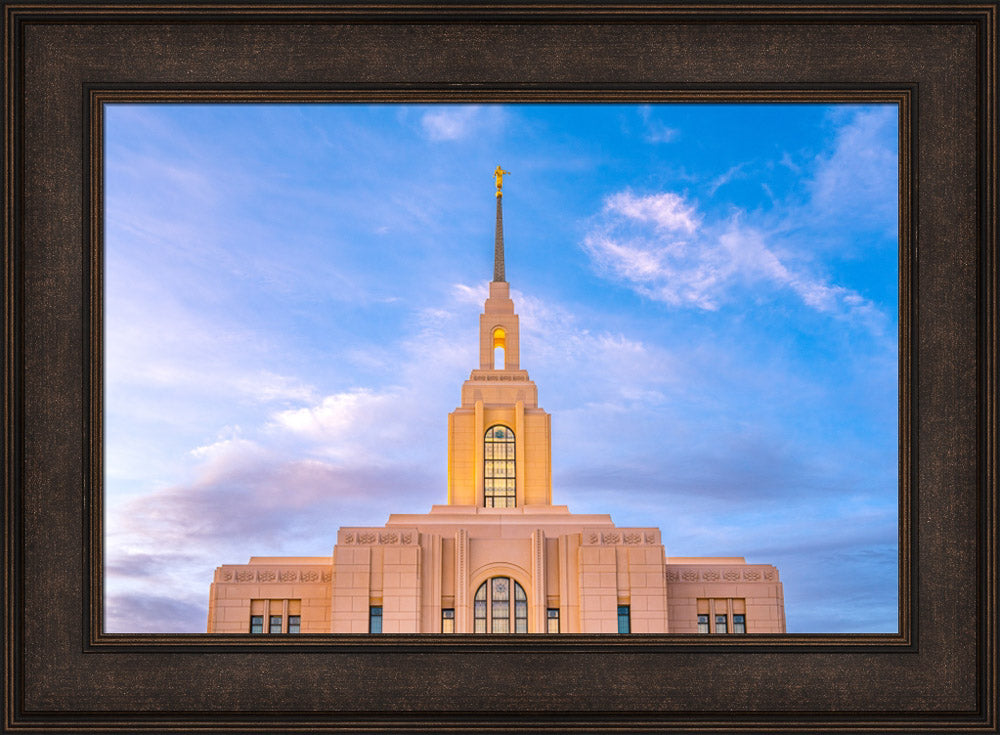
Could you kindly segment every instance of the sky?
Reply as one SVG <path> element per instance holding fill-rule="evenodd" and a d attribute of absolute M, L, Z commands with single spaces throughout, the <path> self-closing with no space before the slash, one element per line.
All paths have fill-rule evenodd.
<path fill-rule="evenodd" d="M 492 275 L 495 206 L 493 169 L 503 165 L 506 275 L 521 323 L 521 365 L 538 386 L 539 405 L 552 415 L 553 501 L 579 513 L 610 513 L 617 525 L 659 526 L 668 556 L 737 556 L 780 568 L 789 633 L 893 632 L 897 630 L 898 357 L 897 110 L 893 105 L 654 104 L 610 105 L 107 104 L 105 108 L 105 630 L 109 632 L 205 632 L 213 568 L 257 556 L 329 556 L 340 525 L 383 525 L 391 512 L 422 513 L 446 500 L 446 420 L 478 359 L 478 320 Z"/>

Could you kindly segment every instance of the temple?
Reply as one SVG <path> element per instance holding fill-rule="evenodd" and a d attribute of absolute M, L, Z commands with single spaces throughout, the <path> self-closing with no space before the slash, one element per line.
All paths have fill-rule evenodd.
<path fill-rule="evenodd" d="M 537 386 L 521 366 L 518 318 L 505 277 L 502 208 L 502 168 L 495 170 L 497 211 L 493 277 L 479 322 L 479 364 L 462 386 L 460 405 L 447 416 L 447 502 L 424 513 L 392 514 L 383 527 L 340 527 L 331 555 L 312 557 L 251 557 L 247 564 L 225 564 L 216 569 L 210 592 L 207 632 L 277 634 L 312 633 L 362 634 L 385 633 L 589 633 L 612 634 L 669 633 L 736 634 L 785 632 L 783 592 L 777 569 L 769 564 L 749 564 L 741 557 L 667 557 L 658 527 L 616 527 L 609 514 L 578 514 L 552 502 L 551 416 L 539 406 Z"/>

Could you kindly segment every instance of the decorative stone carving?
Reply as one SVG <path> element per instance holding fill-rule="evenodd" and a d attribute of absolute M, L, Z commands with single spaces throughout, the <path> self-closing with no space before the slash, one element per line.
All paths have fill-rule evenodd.
<path fill-rule="evenodd" d="M 631 532 L 625 534 L 624 539 L 626 544 L 641 544 L 643 539 L 642 534 L 637 532 Z"/>
<path fill-rule="evenodd" d="M 401 543 L 408 545 L 414 543 L 414 538 L 413 534 L 408 532 L 401 533 Z"/>
<path fill-rule="evenodd" d="M 238 582 L 249 582 L 254 580 L 255 576 L 253 571 L 249 570 L 241 570 L 236 573 L 236 578 Z"/>
<path fill-rule="evenodd" d="M 647 544 L 651 544 L 655 543 L 655 534 L 651 533 L 646 533 L 645 536 L 645 543 Z"/>
<path fill-rule="evenodd" d="M 355 544 L 355 533 L 346 533 L 344 536 L 344 544 Z"/>
<path fill-rule="evenodd" d="M 602 543 L 604 544 L 615 545 L 621 543 L 621 539 L 620 534 L 616 533 L 605 533 L 602 537 Z"/>
<path fill-rule="evenodd" d="M 724 572 L 724 578 L 728 581 L 734 582 L 739 580 L 740 576 L 740 572 L 735 569 L 729 569 Z"/>
<path fill-rule="evenodd" d="M 291 582 L 296 580 L 298 576 L 297 572 L 293 570 L 284 570 L 279 573 L 279 580 L 283 582 Z"/>
<path fill-rule="evenodd" d="M 276 576 L 275 572 L 271 570 L 263 570 L 258 573 L 258 577 L 259 581 L 266 582 L 270 582 L 275 580 Z"/>
<path fill-rule="evenodd" d="M 315 571 L 307 571 L 302 573 L 302 581 L 307 582 L 315 582 L 319 578 L 319 574 Z"/>
<path fill-rule="evenodd" d="M 358 544 L 374 544 L 377 538 L 376 534 L 373 532 L 366 532 L 358 535 Z"/>
<path fill-rule="evenodd" d="M 332 573 L 329 571 L 326 571 L 322 572 L 322 581 L 325 583 L 330 582 L 332 578 Z"/>
<path fill-rule="evenodd" d="M 764 578 L 769 581 L 773 581 L 776 575 L 775 570 L 771 569 L 767 569 L 764 573 Z"/>
<path fill-rule="evenodd" d="M 679 573 L 674 570 L 668 570 L 666 573 L 666 578 L 668 582 L 677 582 L 679 579 Z"/>
<path fill-rule="evenodd" d="M 708 570 L 703 573 L 703 580 L 711 582 L 718 581 L 720 577 L 719 573 L 715 570 Z"/>
<path fill-rule="evenodd" d="M 759 580 L 761 576 L 759 571 L 755 570 L 744 570 L 744 579 L 751 581 L 755 581 Z"/>
<path fill-rule="evenodd" d="M 588 535 L 588 542 L 591 544 L 598 544 L 600 541 L 600 536 L 596 533 L 593 532 Z"/>
<path fill-rule="evenodd" d="M 379 544 L 397 544 L 399 541 L 399 535 L 393 532 L 383 533 L 379 535 Z"/>
<path fill-rule="evenodd" d="M 224 581 L 231 581 L 233 578 L 233 574 L 231 570 L 226 570 L 221 573 L 221 579 Z"/>
<path fill-rule="evenodd" d="M 689 569 L 684 571 L 681 575 L 684 581 L 691 582 L 697 581 L 698 577 L 697 571 Z"/>

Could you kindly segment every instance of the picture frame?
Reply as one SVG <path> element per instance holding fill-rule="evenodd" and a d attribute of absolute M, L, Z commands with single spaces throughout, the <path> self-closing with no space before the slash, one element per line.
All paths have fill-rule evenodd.
<path fill-rule="evenodd" d="M 996 7 L 990 4 L 942 6 L 876 3 L 857 5 L 433 5 L 415 4 L 263 5 L 71 4 L 11 2 L 4 4 L 5 74 L 5 414 L 4 726 L 12 732 L 237 730 L 242 731 L 623 731 L 996 731 Z M 445 639 L 439 636 L 307 636 L 251 640 L 249 636 L 105 634 L 102 621 L 102 223 L 101 106 L 125 100 L 164 101 L 875 101 L 896 103 L 900 111 L 900 626 L 898 634 L 745 636 L 707 644 L 693 636 L 586 636 Z"/>

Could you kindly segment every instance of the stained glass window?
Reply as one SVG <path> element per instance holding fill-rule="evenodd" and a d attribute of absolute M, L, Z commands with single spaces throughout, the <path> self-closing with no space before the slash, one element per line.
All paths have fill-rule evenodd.
<path fill-rule="evenodd" d="M 516 502 L 515 439 L 513 430 L 503 425 L 494 425 L 486 431 L 484 446 L 484 475 L 485 507 L 516 507 Z"/>
<path fill-rule="evenodd" d="M 528 633 L 527 618 L 527 599 L 523 587 L 517 582 L 507 577 L 494 577 L 480 585 L 474 597 L 474 633 L 507 633 L 511 632 Z M 511 591 L 513 587 L 513 607 L 511 603 Z"/>

